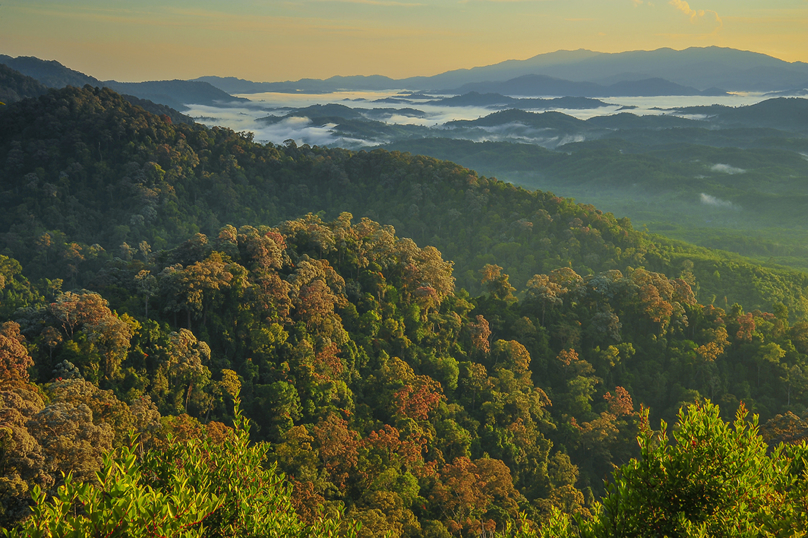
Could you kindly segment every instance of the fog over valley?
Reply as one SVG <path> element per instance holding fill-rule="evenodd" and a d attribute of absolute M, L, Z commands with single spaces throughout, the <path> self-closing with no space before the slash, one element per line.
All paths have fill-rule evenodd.
<path fill-rule="evenodd" d="M 591 108 L 568 108 L 552 106 L 551 100 L 558 97 L 544 97 L 540 99 L 549 101 L 546 106 L 519 106 L 518 102 L 491 106 L 448 106 L 439 102 L 453 95 L 429 95 L 428 99 L 412 99 L 409 92 L 387 90 L 375 92 L 336 92 L 324 94 L 300 94 L 278 93 L 238 94 L 238 97 L 250 100 L 248 106 L 238 105 L 209 106 L 186 103 L 186 113 L 201 123 L 211 126 L 220 125 L 239 131 L 251 131 L 259 141 L 281 143 L 291 138 L 298 144 L 331 145 L 353 149 L 393 142 L 397 135 L 378 132 L 364 136 L 349 136 L 339 130 L 337 124 L 313 124 L 308 116 L 294 115 L 297 110 L 317 105 L 340 104 L 360 112 L 386 108 L 392 114 L 375 120 L 390 125 L 409 125 L 426 127 L 433 131 L 429 136 L 446 136 L 479 141 L 509 141 L 533 143 L 547 147 L 555 147 L 571 141 L 582 141 L 581 137 L 541 136 L 540 132 L 527 133 L 518 125 L 503 125 L 470 133 L 454 133 L 444 127 L 446 123 L 461 120 L 475 120 L 500 110 L 514 108 L 539 113 L 547 111 L 559 112 L 581 120 L 624 112 L 636 115 L 670 115 L 697 120 L 705 119 L 707 115 L 678 113 L 679 108 L 717 104 L 732 107 L 752 105 L 770 97 L 762 93 L 741 93 L 715 97 L 699 96 L 612 97 L 598 99 L 604 105 Z M 297 119 L 266 125 L 258 120 L 269 116 L 290 116 Z M 415 109 L 424 113 L 417 116 L 407 113 L 406 109 Z M 406 111 L 396 115 L 395 110 Z M 302 118 L 309 119 L 308 123 L 303 123 Z"/>

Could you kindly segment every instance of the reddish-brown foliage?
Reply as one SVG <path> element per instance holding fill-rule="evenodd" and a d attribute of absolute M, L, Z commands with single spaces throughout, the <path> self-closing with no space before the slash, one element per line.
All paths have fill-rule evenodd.
<path fill-rule="evenodd" d="M 630 395 L 626 389 L 618 385 L 615 389 L 615 393 L 613 396 L 610 391 L 604 395 L 604 399 L 608 402 L 610 413 L 616 416 L 631 415 L 634 411 L 634 407 L 632 399 Z"/>
<path fill-rule="evenodd" d="M 746 342 L 752 342 L 752 335 L 756 328 L 756 326 L 752 312 L 738 318 L 737 319 L 739 325 L 739 329 L 736 333 L 736 339 Z"/>
<path fill-rule="evenodd" d="M 334 380 L 340 377 L 344 370 L 344 366 L 338 355 L 340 351 L 336 343 L 332 342 L 316 354 L 314 368 L 314 377 L 321 381 Z"/>
<path fill-rule="evenodd" d="M 486 354 L 490 353 L 490 342 L 491 332 L 488 321 L 481 315 L 476 315 L 476 322 L 470 322 L 468 326 L 473 346 L 479 351 Z"/>
<path fill-rule="evenodd" d="M 403 416 L 417 420 L 426 420 L 431 412 L 436 409 L 439 403 L 444 397 L 442 393 L 442 388 L 439 382 L 427 376 L 417 376 L 415 386 L 406 386 L 397 391 L 394 395 L 397 412 Z"/>
<path fill-rule="evenodd" d="M 358 450 L 360 443 L 358 433 L 349 429 L 347 421 L 332 413 L 329 417 L 313 427 L 312 433 L 319 448 L 319 453 L 325 468 L 334 483 L 343 490 L 350 474 L 355 470 L 358 460 Z"/>
<path fill-rule="evenodd" d="M 15 384 L 20 382 L 25 383 L 28 381 L 29 377 L 27 370 L 34 364 L 23 343 L 25 339 L 20 333 L 20 326 L 14 322 L 4 322 L 0 328 L 0 378 L 4 383 Z"/>

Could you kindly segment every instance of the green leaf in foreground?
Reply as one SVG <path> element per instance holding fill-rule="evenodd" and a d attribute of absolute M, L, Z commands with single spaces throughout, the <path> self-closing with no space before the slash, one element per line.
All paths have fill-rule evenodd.
<path fill-rule="evenodd" d="M 291 487 L 275 469 L 263 467 L 269 445 L 249 443 L 249 423 L 236 408 L 235 428 L 216 441 L 210 439 L 183 441 L 169 439 L 166 445 L 144 452 L 133 436 L 131 445 L 107 453 L 96 483 L 76 483 L 69 474 L 53 499 L 48 499 L 40 488 L 33 488 L 34 514 L 15 530 L 4 530 L 5 537 L 57 538 L 80 537 L 171 537 L 184 538 L 209 537 L 316 537 L 355 536 L 355 525 L 342 526 L 341 520 L 320 518 L 313 526 L 302 523 L 291 504 Z"/>

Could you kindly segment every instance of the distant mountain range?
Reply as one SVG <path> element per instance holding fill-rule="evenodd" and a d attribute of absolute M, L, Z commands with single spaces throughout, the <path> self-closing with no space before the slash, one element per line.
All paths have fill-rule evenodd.
<path fill-rule="evenodd" d="M 253 82 L 234 78 L 202 77 L 194 81 L 208 83 L 228 93 L 243 94 L 270 92 L 293 93 L 326 93 L 342 90 L 352 91 L 405 89 L 431 91 L 437 94 L 501 94 L 490 103 L 474 103 L 475 105 L 502 104 L 506 96 L 626 97 L 653 96 L 694 96 L 698 95 L 715 96 L 726 95 L 727 91 L 713 87 L 703 90 L 681 85 L 662 78 L 650 78 L 638 80 L 625 80 L 607 85 L 591 82 L 566 80 L 539 74 L 529 74 L 502 81 L 470 82 L 455 88 L 438 88 L 413 85 L 408 78 L 399 81 L 382 77 L 335 77 L 324 80 L 304 79 L 300 81 L 275 83 Z"/>
<path fill-rule="evenodd" d="M 665 48 L 649 51 L 634 51 L 618 53 L 599 53 L 586 50 L 564 51 L 538 55 L 526 60 L 512 60 L 488 66 L 465 70 L 455 70 L 429 78 L 430 82 L 440 88 L 456 87 L 475 82 L 504 81 L 527 75 L 538 74 L 575 82 L 591 82 L 608 85 L 620 82 L 659 78 L 684 86 L 691 86 L 703 91 L 712 88 L 720 88 L 730 91 L 775 91 L 808 87 L 808 64 L 801 62 L 790 63 L 764 54 L 719 47 L 693 47 L 681 51 Z"/>
<path fill-rule="evenodd" d="M 617 130 L 629 129 L 634 130 L 657 130 L 683 128 L 708 128 L 710 124 L 706 122 L 665 115 L 637 116 L 626 112 L 605 116 L 596 116 L 587 120 L 583 120 L 555 111 L 539 113 L 513 109 L 507 109 L 473 120 L 458 120 L 445 123 L 443 127 L 445 134 L 440 135 L 456 138 L 476 138 L 467 129 L 482 128 L 487 132 L 503 134 L 521 126 L 542 132 L 547 139 L 542 145 L 554 148 L 560 140 L 550 137 L 562 137 L 566 135 L 586 135 L 586 139 L 595 139 L 604 137 Z"/>
<path fill-rule="evenodd" d="M 538 55 L 525 60 L 511 60 L 487 66 L 449 71 L 435 76 L 397 79 L 381 76 L 338 76 L 322 80 L 314 79 L 280 82 L 255 82 L 238 78 L 209 76 L 187 81 L 177 80 L 130 83 L 100 80 L 68 68 L 57 62 L 28 57 L 0 56 L 0 62 L 50 87 L 94 85 L 107 87 L 180 110 L 187 110 L 186 104 L 218 105 L 243 101 L 232 95 L 266 92 L 303 93 L 327 93 L 342 90 L 405 90 L 459 95 L 474 92 L 481 94 L 499 93 L 508 96 L 630 97 L 637 96 L 718 96 L 730 91 L 774 92 L 780 95 L 804 95 L 808 86 L 808 64 L 801 62 L 786 62 L 764 54 L 719 47 L 703 47 L 677 51 L 669 48 L 618 53 L 602 53 L 585 50 L 561 51 Z"/>
<path fill-rule="evenodd" d="M 767 127 L 808 134 L 808 99 L 802 98 L 787 98 L 781 97 L 766 100 L 750 106 L 736 108 L 716 105 L 687 107 L 676 109 L 677 114 L 702 115 L 723 127 L 742 126 Z"/>
<path fill-rule="evenodd" d="M 589 118 L 585 121 L 556 111 L 539 113 L 513 109 L 499 111 L 474 120 L 459 120 L 446 122 L 442 128 L 449 129 L 480 127 L 499 127 L 517 123 L 536 129 L 555 129 L 567 134 L 580 133 L 594 129 L 646 129 L 703 128 L 720 129 L 757 128 L 773 128 L 793 133 L 808 134 L 808 99 L 798 98 L 773 98 L 756 104 L 737 108 L 718 105 L 688 107 L 666 110 L 664 114 L 639 116 L 626 112 Z M 687 118 L 672 114 L 692 116 Z"/>
<path fill-rule="evenodd" d="M 409 84 L 388 77 L 378 76 L 336 76 L 324 80 L 314 79 L 302 79 L 297 81 L 277 82 L 257 82 L 231 77 L 206 76 L 197 78 L 192 80 L 208 83 L 230 94 L 247 94 L 269 92 L 296 93 L 327 93 L 340 90 L 366 90 L 375 91 L 395 89 L 421 89 L 430 88 L 429 86 L 423 87 Z"/>
<path fill-rule="evenodd" d="M 714 96 L 727 95 L 726 91 L 715 88 L 701 91 L 689 86 L 684 86 L 659 78 L 654 78 L 635 81 L 627 80 L 606 86 L 591 82 L 576 82 L 554 78 L 544 75 L 533 74 L 519 77 L 502 82 L 469 83 L 453 90 L 446 90 L 447 93 L 485 92 L 512 95 L 532 96 L 537 95 L 551 95 L 577 97 L 609 97 L 632 96 L 694 96 L 701 95 Z"/>
<path fill-rule="evenodd" d="M 635 51 L 619 53 L 602 53 L 585 50 L 561 51 L 538 55 L 525 60 L 511 60 L 488 66 L 456 70 L 429 77 L 414 77 L 397 80 L 381 76 L 334 77 L 323 80 L 309 79 L 281 82 L 254 82 L 231 77 L 202 77 L 195 80 L 207 82 L 228 93 L 291 92 L 319 93 L 340 90 L 436 90 L 450 88 L 472 88 L 466 85 L 486 83 L 501 83 L 529 75 L 540 75 L 557 80 L 556 84 L 567 83 L 593 83 L 592 93 L 576 93 L 580 95 L 606 96 L 593 90 L 599 87 L 611 87 L 610 96 L 657 95 L 715 95 L 718 87 L 725 91 L 797 91 L 808 88 L 808 64 L 801 62 L 786 62 L 764 54 L 719 47 L 694 48 L 678 51 L 668 48 L 651 51 Z M 559 90 L 539 87 L 524 95 L 569 95 Z M 629 83 L 644 82 L 638 88 Z"/>
<path fill-rule="evenodd" d="M 548 109 L 555 108 L 578 109 L 594 109 L 607 106 L 605 102 L 584 97 L 563 97 L 548 99 L 535 98 L 529 99 L 506 96 L 499 93 L 480 93 L 476 91 L 470 91 L 455 96 L 427 102 L 428 104 L 446 106 L 455 106 L 462 107 L 466 106 L 519 108 L 526 109 Z"/>
<path fill-rule="evenodd" d="M 48 62 L 34 58 L 12 58 L 0 55 L 0 102 L 10 104 L 26 98 L 38 97 L 47 93 L 50 88 L 62 88 L 67 86 L 82 87 L 88 84 L 95 87 L 102 87 L 106 85 L 92 77 L 67 68 L 55 61 Z M 193 124 L 195 120 L 164 103 L 158 103 L 144 97 L 142 92 L 140 96 L 121 94 L 125 99 L 131 103 L 140 107 L 153 114 L 168 116 L 173 123 Z M 7 64 L 23 67 L 29 75 L 24 74 Z M 219 90 L 212 88 L 219 93 L 224 93 Z"/>
<path fill-rule="evenodd" d="M 120 93 L 151 101 L 155 103 L 171 107 L 179 111 L 189 110 L 186 104 L 216 105 L 223 103 L 233 103 L 247 100 L 235 97 L 205 82 L 176 80 L 131 83 L 112 81 L 102 81 L 67 67 L 56 61 L 47 61 L 32 57 L 12 57 L 0 54 L 0 63 L 38 81 L 47 87 L 60 88 L 67 86 L 82 87 L 89 84 L 94 87 L 109 87 Z"/>

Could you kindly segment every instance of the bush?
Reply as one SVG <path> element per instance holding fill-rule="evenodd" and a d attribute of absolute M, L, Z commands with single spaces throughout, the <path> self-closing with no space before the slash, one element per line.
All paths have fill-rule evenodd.
<path fill-rule="evenodd" d="M 320 519 L 312 525 L 303 524 L 292 506 L 290 485 L 274 467 L 264 468 L 268 444 L 250 444 L 248 421 L 241 415 L 237 404 L 234 428 L 215 439 L 179 441 L 172 437 L 162 446 L 144 452 L 133 435 L 130 445 L 107 453 L 96 483 L 76 483 L 69 474 L 53 499 L 49 499 L 39 487 L 33 489 L 34 514 L 15 530 L 4 530 L 5 536 L 17 538 L 96 537 L 120 538 L 161 537 L 194 538 L 213 537 L 317 537 L 356 536 L 356 525 L 343 523 L 340 519 Z"/>

